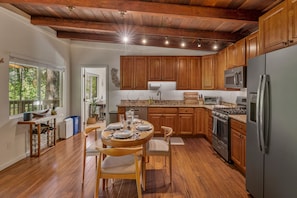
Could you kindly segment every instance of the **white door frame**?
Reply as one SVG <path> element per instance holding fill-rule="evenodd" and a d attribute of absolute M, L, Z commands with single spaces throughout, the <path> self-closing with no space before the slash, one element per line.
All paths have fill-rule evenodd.
<path fill-rule="evenodd" d="M 82 86 L 81 93 L 81 131 L 84 131 L 87 123 L 87 119 L 86 114 L 88 106 L 86 101 L 85 100 L 85 77 L 84 77 L 86 69 L 96 69 L 96 68 L 100 69 L 104 68 L 106 77 L 105 80 L 105 92 L 106 102 L 105 113 L 106 123 L 108 123 L 108 119 L 109 119 L 108 115 L 109 109 L 109 94 L 108 90 L 109 84 L 109 66 L 107 65 L 100 64 L 96 65 L 92 64 L 90 65 L 83 65 L 81 68 L 81 88 Z"/>

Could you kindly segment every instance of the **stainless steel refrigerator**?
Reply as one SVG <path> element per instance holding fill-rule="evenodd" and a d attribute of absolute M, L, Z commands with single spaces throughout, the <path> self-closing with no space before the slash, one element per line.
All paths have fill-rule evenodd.
<path fill-rule="evenodd" d="M 255 198 L 297 198 L 297 46 L 292 46 L 253 58 L 248 62 L 247 71 L 247 97 L 248 101 L 247 108 L 246 169 L 246 187 L 248 192 Z"/>

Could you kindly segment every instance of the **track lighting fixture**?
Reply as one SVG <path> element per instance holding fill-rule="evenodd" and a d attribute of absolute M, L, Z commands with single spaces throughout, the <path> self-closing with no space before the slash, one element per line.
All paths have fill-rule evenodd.
<path fill-rule="evenodd" d="M 165 43 L 164 41 L 165 45 L 169 45 L 169 42 L 168 37 L 165 37 Z"/>
<path fill-rule="evenodd" d="M 200 48 L 201 46 L 201 39 L 198 39 L 197 42 L 197 47 Z"/>

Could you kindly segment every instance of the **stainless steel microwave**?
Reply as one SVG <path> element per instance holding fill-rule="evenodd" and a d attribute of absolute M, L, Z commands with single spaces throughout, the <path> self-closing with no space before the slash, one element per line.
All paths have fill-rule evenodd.
<path fill-rule="evenodd" d="M 239 66 L 241 67 L 237 67 L 225 70 L 224 75 L 224 80 L 225 88 L 232 88 L 236 89 L 241 88 L 245 88 L 246 86 L 246 76 L 247 70 L 246 66 Z"/>

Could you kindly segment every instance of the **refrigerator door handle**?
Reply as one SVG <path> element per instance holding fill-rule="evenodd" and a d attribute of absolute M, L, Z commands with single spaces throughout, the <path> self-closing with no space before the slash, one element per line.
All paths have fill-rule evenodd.
<path fill-rule="evenodd" d="M 265 108 L 263 105 L 264 126 L 263 133 L 265 133 L 261 135 L 263 135 L 264 147 L 264 153 L 268 152 L 268 141 L 269 131 L 270 113 L 270 79 L 268 75 L 264 75 L 264 83 L 263 93 L 265 100 Z"/>
<path fill-rule="evenodd" d="M 260 75 L 259 80 L 258 88 L 257 90 L 257 94 L 256 111 L 256 125 L 257 131 L 256 129 L 257 133 L 257 141 L 258 143 L 259 149 L 262 153 L 261 135 L 261 126 L 260 122 L 261 118 L 260 114 L 261 104 L 261 97 L 262 91 L 261 91 L 263 79 L 263 75 Z"/>
<path fill-rule="evenodd" d="M 260 138 L 261 148 L 262 153 L 265 154 L 265 144 L 264 140 L 265 126 L 265 106 L 264 102 L 265 98 L 265 88 L 267 76 L 266 75 L 262 75 L 262 81 L 261 86 L 260 103 L 259 114 L 260 121 L 259 126 L 260 124 L 260 131 L 259 129 L 260 134 Z"/>

